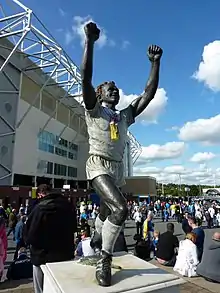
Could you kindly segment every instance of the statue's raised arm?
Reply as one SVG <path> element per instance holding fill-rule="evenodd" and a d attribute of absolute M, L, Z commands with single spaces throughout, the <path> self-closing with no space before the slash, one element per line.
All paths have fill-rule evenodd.
<path fill-rule="evenodd" d="M 133 108 L 133 116 L 135 117 L 142 113 L 149 104 L 154 97 L 158 87 L 159 79 L 160 60 L 163 52 L 161 48 L 160 47 L 155 45 L 151 45 L 148 49 L 148 57 L 151 63 L 151 70 L 150 75 L 145 88 L 144 93 L 134 100 L 131 104 Z"/>
<path fill-rule="evenodd" d="M 83 58 L 81 67 L 82 85 L 82 90 L 84 103 L 87 110 L 89 110 L 93 109 L 96 103 L 96 94 L 94 88 L 92 84 L 93 66 L 93 56 L 94 46 L 95 42 L 99 39 L 100 31 L 97 27 L 95 23 L 89 22 L 91 23 L 86 24 L 84 28 L 85 33 L 86 37 Z"/>

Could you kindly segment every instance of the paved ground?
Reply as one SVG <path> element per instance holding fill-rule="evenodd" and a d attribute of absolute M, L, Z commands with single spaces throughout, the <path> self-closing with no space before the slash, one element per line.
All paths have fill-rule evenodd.
<path fill-rule="evenodd" d="M 186 278 L 187 283 L 181 286 L 181 290 L 180 293 L 197 293 L 199 290 L 199 293 L 208 293 L 212 292 L 219 293 L 220 291 L 220 285 L 209 283 L 205 281 L 200 278 L 194 278 L 192 279 Z M 31 282 L 25 280 L 20 286 L 20 282 L 12 282 L 14 283 L 7 282 L 0 285 L 0 293 L 6 292 L 11 293 L 29 293 L 33 292 L 31 288 L 32 286 Z M 134 242 L 133 237 L 136 232 L 135 225 L 133 221 L 128 221 L 126 224 L 125 235 L 127 244 L 129 251 L 132 251 L 134 247 Z M 6 263 L 6 269 L 12 261 L 15 249 L 15 244 L 12 238 L 11 234 L 8 239 L 8 255 Z M 155 228 L 161 232 L 161 233 L 165 232 L 166 228 L 166 223 L 162 223 L 158 220 L 155 220 Z M 181 225 L 177 223 L 173 223 L 175 224 L 175 233 L 180 240 L 184 238 L 183 231 L 182 233 Z M 210 229 L 212 230 L 205 229 L 206 237 L 205 246 L 208 245 L 212 235 L 215 231 L 220 230 L 220 229 Z M 173 274 L 172 268 L 166 269 Z M 153 261 L 152 263 L 158 265 Z"/>

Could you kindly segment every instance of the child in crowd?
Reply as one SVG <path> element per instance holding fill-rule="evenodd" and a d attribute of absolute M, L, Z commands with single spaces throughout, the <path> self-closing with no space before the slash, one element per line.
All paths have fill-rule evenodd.
<path fill-rule="evenodd" d="M 159 240 L 160 232 L 157 230 L 155 230 L 153 234 L 153 242 L 154 256 L 155 256 L 157 248 L 157 245 Z"/>
<path fill-rule="evenodd" d="M 167 223 L 169 219 L 169 213 L 168 209 L 165 209 L 164 214 L 164 218 Z"/>

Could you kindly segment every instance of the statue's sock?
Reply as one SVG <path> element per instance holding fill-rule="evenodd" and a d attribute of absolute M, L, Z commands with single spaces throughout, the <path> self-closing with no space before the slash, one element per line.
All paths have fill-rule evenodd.
<path fill-rule="evenodd" d="M 102 230 L 104 223 L 99 217 L 98 215 L 96 218 L 95 224 L 95 228 L 98 233 L 98 234 L 102 235 Z"/>
<path fill-rule="evenodd" d="M 116 241 L 122 228 L 121 226 L 118 226 L 110 222 L 108 218 L 107 218 L 104 223 L 102 231 L 102 250 L 108 254 L 112 255 L 113 253 L 114 248 L 115 244 Z"/>

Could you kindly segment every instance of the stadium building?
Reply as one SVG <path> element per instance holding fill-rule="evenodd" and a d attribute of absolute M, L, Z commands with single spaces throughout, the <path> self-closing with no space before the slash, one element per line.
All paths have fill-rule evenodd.
<path fill-rule="evenodd" d="M 11 0 L 11 11 L 8 6 L 0 10 L 0 32 L 0 186 L 36 186 L 40 183 L 49 182 L 56 188 L 62 188 L 63 184 L 68 184 L 73 188 L 87 190 L 88 186 L 85 171 L 85 163 L 88 157 L 88 137 L 84 114 L 84 109 L 81 97 L 81 77 L 79 69 L 58 43 L 54 39 L 48 31 L 31 10 L 18 1 Z M 132 176 L 133 165 L 141 153 L 141 146 L 132 134 L 128 132 L 128 138 L 124 160 L 126 177 Z"/>

